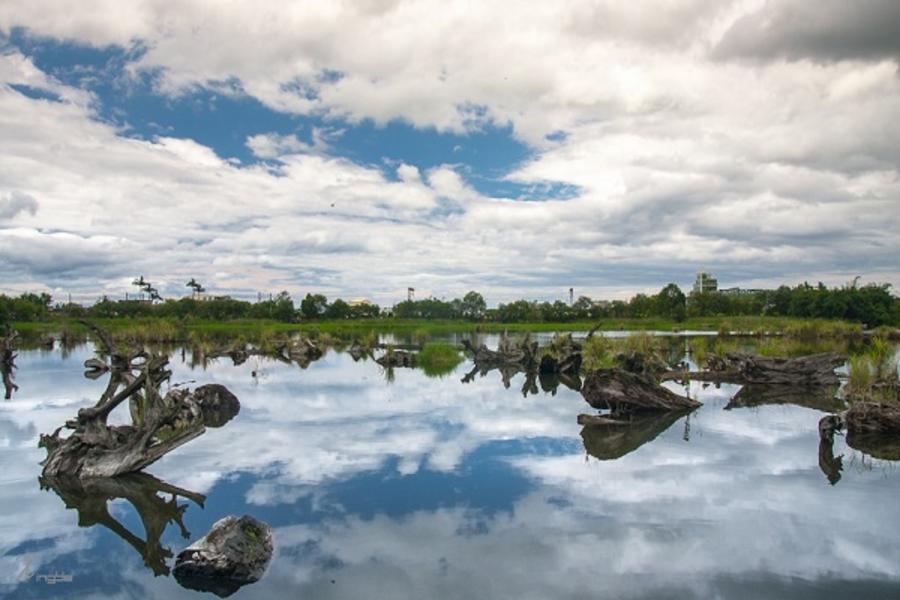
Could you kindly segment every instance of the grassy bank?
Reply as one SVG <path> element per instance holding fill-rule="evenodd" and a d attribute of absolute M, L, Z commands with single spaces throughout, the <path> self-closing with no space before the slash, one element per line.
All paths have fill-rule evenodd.
<path fill-rule="evenodd" d="M 784 335 L 797 338 L 846 337 L 862 334 L 859 325 L 841 321 L 817 320 L 804 320 L 782 317 L 703 317 L 689 319 L 680 323 L 674 321 L 654 318 L 640 319 L 606 319 L 599 322 L 590 321 L 558 323 L 501 323 L 452 320 L 392 319 L 326 320 L 290 323 L 267 320 L 179 321 L 160 319 L 94 319 L 96 323 L 116 337 L 133 341 L 184 341 L 195 336 L 223 337 L 242 336 L 252 339 L 263 335 L 302 333 L 314 335 L 321 334 L 344 337 L 357 337 L 371 332 L 407 335 L 427 340 L 431 335 L 472 332 L 547 332 L 586 331 L 598 326 L 601 331 L 708 331 L 726 334 L 749 335 Z M 12 325 L 24 335 L 59 335 L 64 332 L 75 335 L 87 333 L 86 327 L 74 321 L 55 320 L 43 322 L 17 322 Z"/>

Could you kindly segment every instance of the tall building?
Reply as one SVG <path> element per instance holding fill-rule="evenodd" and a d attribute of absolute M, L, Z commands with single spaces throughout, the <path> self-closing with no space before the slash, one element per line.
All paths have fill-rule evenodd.
<path fill-rule="evenodd" d="M 702 269 L 700 269 L 697 274 L 696 280 L 693 286 L 693 292 L 697 293 L 716 292 L 718 284 L 717 279 L 713 277 Z"/>

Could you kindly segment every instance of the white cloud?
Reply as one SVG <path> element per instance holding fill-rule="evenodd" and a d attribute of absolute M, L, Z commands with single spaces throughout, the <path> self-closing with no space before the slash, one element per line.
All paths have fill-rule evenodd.
<path fill-rule="evenodd" d="M 308 141 L 285 132 L 259 131 L 245 141 L 256 157 L 278 160 L 269 166 L 240 167 L 175 131 L 153 141 L 123 139 L 114 127 L 98 122 L 89 93 L 56 82 L 15 50 L 0 55 L 2 160 L 0 190 L 40 199 L 40 211 L 16 210 L 15 226 L 121 238 L 138 249 L 130 264 L 181 291 L 183 277 L 218 278 L 225 291 L 250 295 L 261 289 L 367 296 L 391 303 L 408 285 L 450 296 L 478 287 L 493 302 L 524 296 L 554 297 L 573 286 L 598 296 L 659 288 L 661 272 L 683 284 L 701 263 L 730 284 L 816 277 L 837 285 L 857 275 L 900 284 L 894 257 L 900 250 L 897 166 L 900 162 L 900 84 L 889 36 L 854 47 L 855 24 L 827 51 L 810 58 L 824 40 L 812 35 L 813 47 L 785 45 L 774 56 L 758 49 L 768 41 L 752 25 L 773 19 L 783 43 L 786 14 L 760 2 L 546 3 L 523 9 L 501 2 L 462 5 L 434 2 L 238 4 L 213 12 L 202 2 L 147 1 L 123 5 L 58 2 L 53 10 L 14 0 L 0 6 L 0 32 L 21 25 L 30 33 L 92 45 L 142 46 L 126 69 L 153 71 L 160 93 L 178 95 L 206 87 L 219 93 L 246 93 L 275 110 L 320 116 L 344 127 L 368 118 L 380 124 L 399 118 L 418 127 L 463 132 L 493 124 L 507 126 L 536 153 L 504 176 L 507 181 L 541 188 L 560 183 L 575 187 L 574 199 L 534 203 L 487 197 L 473 188 L 463 167 L 443 165 L 421 170 L 400 164 L 395 182 L 378 170 L 330 154 L 331 131 L 314 130 Z M 27 98 L 8 86 L 15 84 L 48 90 L 63 101 Z M 845 10 L 831 2 L 818 24 L 834 22 Z M 739 35 L 742 55 L 733 60 L 723 54 Z M 46 276 L 16 275 L 58 286 Z"/>

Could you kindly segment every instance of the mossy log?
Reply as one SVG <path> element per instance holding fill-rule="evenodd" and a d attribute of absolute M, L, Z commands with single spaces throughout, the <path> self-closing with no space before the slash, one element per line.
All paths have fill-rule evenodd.
<path fill-rule="evenodd" d="M 629 372 L 619 368 L 595 370 L 587 374 L 584 380 L 581 391 L 584 398 L 593 408 L 601 410 L 608 409 L 615 415 L 619 415 L 647 411 L 677 411 L 699 407 L 700 403 L 694 400 L 677 394 L 663 387 L 650 377 Z"/>

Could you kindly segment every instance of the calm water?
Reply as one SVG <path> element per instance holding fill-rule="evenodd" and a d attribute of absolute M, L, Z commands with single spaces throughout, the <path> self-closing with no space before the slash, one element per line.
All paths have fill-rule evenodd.
<path fill-rule="evenodd" d="M 166 483 L 205 496 L 202 505 L 178 496 L 188 540 L 183 537 L 167 494 L 146 486 L 132 489 L 132 499 L 63 497 L 39 487 L 38 433 L 51 431 L 98 398 L 106 380 L 85 380 L 80 365 L 93 351 L 85 345 L 64 358 L 60 352 L 21 351 L 15 379 L 22 389 L 0 404 L 0 594 L 17 598 L 198 598 L 166 574 L 174 555 L 226 514 L 251 514 L 273 526 L 276 552 L 264 580 L 239 590 L 233 598 L 815 598 L 900 598 L 900 474 L 894 463 L 873 459 L 836 441 L 834 452 L 844 458 L 840 480 L 833 486 L 819 468 L 817 422 L 823 412 L 790 404 L 725 409 L 738 386 L 691 386 L 689 393 L 705 404 L 688 418 L 646 423 L 631 440 L 583 439 L 575 415 L 591 410 L 578 393 L 564 387 L 523 397 L 521 373 L 505 389 L 496 371 L 465 385 L 459 381 L 472 365 L 465 363 L 447 378 L 429 379 L 420 371 L 397 369 L 390 383 L 380 367 L 333 351 L 306 369 L 253 358 L 237 368 L 227 359 L 195 371 L 172 354 L 173 381 L 220 382 L 241 398 L 241 414 L 222 429 L 214 429 L 151 466 L 149 472 Z M 162 535 L 149 543 L 135 503 L 144 508 Z M 42 575 L 72 576 L 51 586 Z"/>

